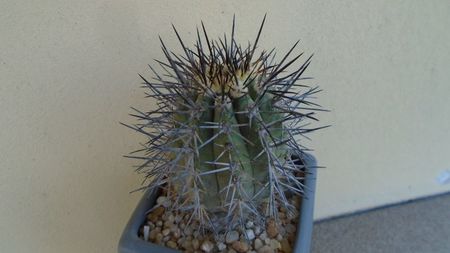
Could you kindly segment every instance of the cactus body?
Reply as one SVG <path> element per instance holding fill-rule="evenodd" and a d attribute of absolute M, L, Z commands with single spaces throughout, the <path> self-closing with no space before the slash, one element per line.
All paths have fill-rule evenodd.
<path fill-rule="evenodd" d="M 295 211 L 286 199 L 287 194 L 302 194 L 304 190 L 299 173 L 303 168 L 295 164 L 295 157 L 301 157 L 303 149 L 294 138 L 316 129 L 305 128 L 303 122 L 315 119 L 313 115 L 318 110 L 317 105 L 309 101 L 311 95 L 317 92 L 317 88 L 310 88 L 297 83 L 310 62 L 310 58 L 290 74 L 284 74 L 285 69 L 296 61 L 301 54 L 290 61 L 286 61 L 296 44 L 278 64 L 269 61 L 273 51 L 268 53 L 264 51 L 256 58 L 255 51 L 264 22 L 262 23 L 255 43 L 243 49 L 234 39 L 234 20 L 230 44 L 226 40 L 210 41 L 202 23 L 204 41 L 200 37 L 200 33 L 197 29 L 198 40 L 193 51 L 186 47 L 175 29 L 185 55 L 177 56 L 168 50 L 161 40 L 162 46 L 167 62 L 159 64 L 169 73 L 162 77 L 153 69 L 156 81 L 150 82 L 143 78 L 145 87 L 150 89 L 150 96 L 158 101 L 158 110 L 134 115 L 145 122 L 130 127 L 147 135 L 149 139 L 142 151 L 145 155 L 137 157 L 146 161 L 138 170 L 145 172 L 149 181 L 147 187 L 166 187 L 169 196 L 175 199 L 172 208 L 176 210 L 189 211 L 196 220 L 210 228 L 226 223 L 229 228 L 241 224 L 248 217 L 258 218 L 275 216 L 280 205 L 288 210 Z"/>

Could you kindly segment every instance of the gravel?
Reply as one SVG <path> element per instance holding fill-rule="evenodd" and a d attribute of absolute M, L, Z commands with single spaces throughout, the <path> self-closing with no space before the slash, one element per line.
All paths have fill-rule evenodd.
<path fill-rule="evenodd" d="M 140 232 L 141 238 L 148 241 L 185 252 L 190 253 L 214 253 L 218 252 L 223 253 L 291 253 L 294 243 L 298 216 L 287 215 L 283 209 L 279 209 L 279 217 L 283 217 L 278 224 L 274 219 L 267 219 L 264 225 L 251 219 L 244 223 L 244 230 L 236 229 L 225 233 L 220 231 L 216 234 L 209 232 L 204 233 L 201 231 L 197 230 L 198 222 L 194 221 L 190 222 L 190 213 L 166 212 L 166 208 L 170 205 L 171 200 L 164 196 L 160 196 L 157 200 L 157 205 L 147 216 L 147 223 L 142 226 Z M 300 200 L 293 199 L 290 203 L 300 203 Z"/>

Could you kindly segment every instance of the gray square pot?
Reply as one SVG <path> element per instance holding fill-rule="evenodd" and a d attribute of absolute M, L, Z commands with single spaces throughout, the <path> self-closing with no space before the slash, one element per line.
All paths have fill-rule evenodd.
<path fill-rule="evenodd" d="M 180 253 L 181 251 L 176 250 L 145 241 L 138 237 L 138 232 L 140 227 L 146 220 L 146 212 L 152 208 L 156 202 L 158 195 L 157 191 L 146 191 L 144 195 L 138 204 L 124 230 L 118 245 L 118 253 Z M 309 253 L 310 251 L 311 242 L 313 227 L 313 216 L 316 180 L 317 174 L 317 163 L 313 156 L 305 153 L 302 159 L 306 166 L 305 187 L 306 195 L 302 200 L 297 231 L 301 231 L 297 235 L 295 244 L 293 249 L 293 253 Z"/>

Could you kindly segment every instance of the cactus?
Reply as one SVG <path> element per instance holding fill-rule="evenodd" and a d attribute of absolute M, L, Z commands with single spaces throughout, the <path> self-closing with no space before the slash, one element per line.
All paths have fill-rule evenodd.
<path fill-rule="evenodd" d="M 320 90 L 316 87 L 312 88 L 298 83 L 311 60 L 311 56 L 291 73 L 285 74 L 286 69 L 296 63 L 303 53 L 288 60 L 298 42 L 289 50 L 279 63 L 274 63 L 274 50 L 255 53 L 265 20 L 264 16 L 254 43 L 244 48 L 236 43 L 234 34 L 235 22 L 234 17 L 230 41 L 225 37 L 216 41 L 209 39 L 203 22 L 197 32 L 197 41 L 193 50 L 186 47 L 177 30 L 173 27 L 184 53 L 180 55 L 172 53 L 160 39 L 166 62 L 157 61 L 165 72 L 162 76 L 150 66 L 155 78 L 150 81 L 141 76 L 144 86 L 150 90 L 147 96 L 157 100 L 157 110 L 144 112 L 134 109 L 137 113 L 132 115 L 142 121 L 138 124 L 127 126 L 147 136 L 148 141 L 140 151 L 143 155 L 129 155 L 145 162 L 136 171 L 144 173 L 147 180 L 145 188 L 165 188 L 168 196 L 173 200 L 171 208 L 175 211 L 186 211 L 205 228 L 214 230 L 226 224 L 229 229 L 241 225 L 250 218 L 261 221 L 266 217 L 277 218 L 278 208 L 283 207 L 293 214 L 296 210 L 287 200 L 288 194 L 303 194 L 305 190 L 301 180 L 303 166 L 297 164 L 297 159 L 301 158 L 305 148 L 296 142 L 295 138 L 319 128 L 309 128 L 305 122 L 316 119 L 315 112 L 323 110 L 309 99 Z"/>

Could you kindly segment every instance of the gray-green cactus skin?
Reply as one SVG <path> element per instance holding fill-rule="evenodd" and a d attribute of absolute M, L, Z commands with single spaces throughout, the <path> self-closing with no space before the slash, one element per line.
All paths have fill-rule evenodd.
<path fill-rule="evenodd" d="M 139 124 L 128 126 L 146 135 L 149 140 L 141 150 L 142 156 L 129 155 L 145 161 L 137 170 L 144 173 L 149 182 L 144 187 L 164 187 L 173 200 L 171 208 L 176 211 L 186 211 L 192 213 L 192 217 L 206 227 L 214 229 L 226 223 L 230 229 L 250 218 L 262 221 L 264 217 L 277 217 L 278 208 L 283 207 L 294 213 L 295 209 L 286 199 L 288 194 L 303 194 L 302 169 L 296 162 L 306 149 L 297 143 L 296 138 L 317 129 L 306 127 L 308 120 L 316 120 L 314 113 L 321 110 L 318 105 L 310 101 L 311 96 L 319 91 L 317 87 L 312 88 L 298 83 L 305 78 L 301 76 L 310 63 L 311 57 L 293 71 L 286 75 L 285 70 L 299 59 L 302 53 L 288 60 L 298 41 L 278 63 L 274 63 L 274 51 L 264 51 L 255 56 L 256 47 L 265 21 L 265 16 L 254 43 L 243 49 L 234 39 L 234 17 L 230 42 L 227 38 L 211 41 L 202 22 L 201 32 L 197 29 L 198 38 L 194 49 L 187 48 L 174 27 L 184 54 L 179 55 L 171 53 L 161 39 L 162 49 L 166 57 L 167 62 L 157 61 L 164 70 L 163 75 L 151 68 L 154 74 L 153 82 L 141 77 L 149 91 L 148 96 L 156 99 L 158 108 L 150 112 L 137 112 L 134 116 L 142 120 Z"/>

